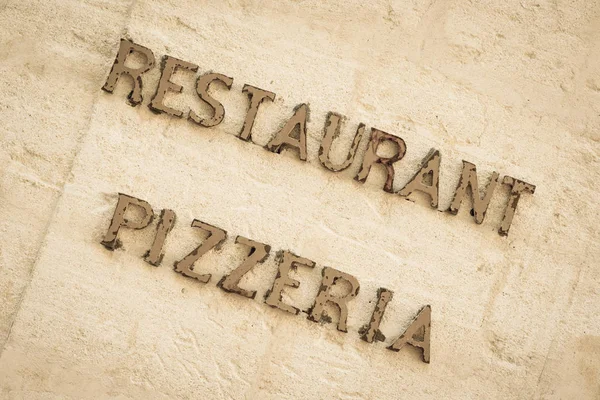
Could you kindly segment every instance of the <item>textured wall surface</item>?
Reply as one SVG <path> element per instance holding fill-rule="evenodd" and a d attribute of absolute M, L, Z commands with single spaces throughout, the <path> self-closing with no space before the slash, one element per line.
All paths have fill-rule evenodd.
<path fill-rule="evenodd" d="M 451 1 L 266 0 L 182 1 L 5 1 L 0 2 L 0 393 L 1 399 L 230 399 L 395 399 L 599 399 L 600 391 L 600 3 L 591 0 Z M 464 160 L 474 163 L 484 184 L 494 171 L 536 184 L 536 194 L 522 196 L 508 238 L 496 233 L 510 192 L 507 185 L 498 185 L 483 225 L 475 225 L 466 202 L 456 216 L 431 209 L 428 197 L 418 194 L 405 198 L 382 191 L 384 172 L 376 165 L 365 184 L 354 181 L 360 162 L 337 174 L 320 166 L 317 155 L 327 112 L 333 111 L 347 117 L 333 154 L 340 161 L 360 122 L 404 138 L 407 156 L 396 164 L 395 192 L 408 182 L 431 147 L 442 153 L 439 210 L 448 209 Z M 160 77 L 160 58 L 167 54 L 199 65 L 198 74 L 215 71 L 234 78 L 231 91 L 217 85 L 211 91 L 227 109 L 223 123 L 210 129 L 147 108 Z M 335 308 L 328 309 L 334 323 L 318 323 L 266 306 L 263 299 L 276 274 L 275 250 L 290 250 L 317 263 L 293 273 L 301 287 L 285 291 L 284 301 L 309 309 L 318 290 L 324 265 L 355 275 L 361 285 L 359 296 L 349 304 L 348 333 L 337 332 Z M 176 211 L 177 223 L 166 241 L 164 261 L 157 269 L 142 258 L 152 242 L 157 219 L 145 230 L 120 232 L 123 247 L 112 252 L 101 246 L 120 192 L 149 201 L 157 214 L 166 207 Z M 132 82 L 124 77 L 112 94 L 101 91 L 123 37 L 152 49 L 158 65 L 144 76 L 143 103 L 135 108 L 126 104 Z M 248 249 L 233 242 L 239 234 L 273 246 L 272 255 L 244 278 L 241 286 L 259 291 L 255 300 L 224 292 L 215 284 L 246 257 Z M 173 263 L 188 254 L 205 236 L 189 225 L 195 217 L 229 232 L 223 248 L 206 254 L 196 264 L 197 271 L 213 274 L 207 285 L 173 272 Z M 273 154 L 263 147 L 300 103 L 309 103 L 308 160 L 302 163 L 294 150 Z M 385 349 L 427 303 L 432 307 L 431 364 L 422 363 L 418 349 L 407 347 L 396 353 Z M 253 130 L 253 144 L 236 139 L 248 106 L 244 83 L 277 93 L 276 101 L 262 105 Z M 381 325 L 386 343 L 365 343 L 357 332 L 369 320 L 380 286 L 394 291 Z M 182 94 L 168 94 L 166 104 L 210 116 L 194 91 L 195 73 L 180 71 L 172 79 L 184 87 Z M 362 160 L 368 141 L 362 140 L 357 157 Z"/>

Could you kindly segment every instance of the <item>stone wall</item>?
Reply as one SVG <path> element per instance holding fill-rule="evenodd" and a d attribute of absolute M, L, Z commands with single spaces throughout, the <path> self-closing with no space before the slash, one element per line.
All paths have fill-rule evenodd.
<path fill-rule="evenodd" d="M 118 398 L 378 399 L 395 398 L 442 399 L 595 399 L 600 397 L 600 205 L 600 4 L 593 1 L 298 1 L 26 1 L 0 1 L 0 397 L 9 399 Z M 372 127 L 403 138 L 407 155 L 395 164 L 394 192 L 398 192 L 417 170 L 432 147 L 442 154 L 438 210 L 431 209 L 428 196 L 418 193 L 406 197 L 384 192 L 385 170 L 377 164 L 364 184 L 354 180 L 361 161 L 336 174 L 322 167 L 317 159 L 327 112 L 345 115 L 340 137 L 333 143 L 332 158 L 342 161 L 360 122 L 367 126 L 355 158 L 362 161 Z M 302 283 L 284 291 L 283 300 L 305 311 L 313 305 L 325 265 L 352 275 L 360 282 L 360 293 L 349 304 L 348 333 L 337 331 L 338 311 L 329 304 L 326 309 L 332 323 L 310 321 L 305 312 L 295 315 L 264 305 L 276 275 L 278 250 L 288 250 L 317 263 L 314 268 L 299 267 L 291 276 Z M 183 86 L 182 94 L 167 94 L 166 105 L 210 117 L 211 112 L 194 91 L 196 76 L 212 71 L 234 78 L 231 90 L 215 84 L 210 92 L 223 103 L 226 113 L 222 124 L 207 129 L 185 119 L 154 113 L 148 107 L 161 76 L 160 61 L 166 54 L 198 65 L 198 73 L 177 71 L 172 80 Z M 447 212 L 461 173 L 463 159 L 475 164 L 482 187 L 496 171 L 536 185 L 535 194 L 522 195 L 508 237 L 497 235 L 511 188 L 499 182 L 482 225 L 475 224 L 467 201 L 455 217 Z M 144 75 L 143 103 L 135 108 L 126 103 L 133 81 L 123 77 L 112 94 L 102 90 L 123 37 L 153 50 L 158 64 Z M 111 251 L 102 246 L 120 192 L 148 201 L 158 216 L 147 229 L 120 231 L 121 248 Z M 245 259 L 249 248 L 233 242 L 238 234 L 272 246 L 271 255 L 243 278 L 239 286 L 258 291 L 254 300 L 221 290 L 215 284 Z M 263 148 L 302 102 L 309 105 L 306 163 L 293 148 L 277 154 Z M 196 261 L 195 270 L 213 275 L 207 284 L 174 272 L 173 266 L 207 237 L 191 225 L 194 218 L 228 231 L 224 244 Z M 422 362 L 420 350 L 407 345 L 397 353 L 386 349 L 426 304 L 432 307 L 430 364 Z M 173 209 L 177 216 L 159 267 L 150 266 L 142 257 L 152 244 L 161 209 Z M 237 139 L 248 107 L 245 83 L 276 93 L 275 101 L 261 104 L 250 143 Z M 385 342 L 366 343 L 357 332 L 369 321 L 381 287 L 395 292 L 380 323 Z M 380 154 L 392 154 L 393 147 L 382 146 Z"/>

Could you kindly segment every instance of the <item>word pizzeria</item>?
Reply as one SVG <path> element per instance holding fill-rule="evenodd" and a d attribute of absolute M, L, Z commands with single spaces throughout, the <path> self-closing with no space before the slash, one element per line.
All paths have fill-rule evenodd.
<path fill-rule="evenodd" d="M 303 312 L 308 314 L 308 319 L 315 322 L 333 322 L 324 309 L 327 303 L 335 305 L 339 311 L 337 330 L 347 333 L 348 302 L 357 296 L 360 288 L 358 280 L 350 274 L 328 267 L 322 269 L 322 279 L 313 306 L 307 310 L 302 310 L 283 301 L 283 291 L 287 288 L 298 288 L 301 283 L 289 274 L 298 267 L 315 268 L 315 262 L 287 251 L 278 251 L 275 258 L 278 265 L 277 273 L 270 290 L 266 292 L 264 300 L 267 305 L 297 315 Z M 111 251 L 123 247 L 118 235 L 121 228 L 138 229 L 147 228 L 153 221 L 155 214 L 150 204 L 143 200 L 120 193 L 111 222 L 101 244 Z M 238 235 L 234 242 L 250 248 L 247 258 L 238 266 L 218 281 L 217 286 L 227 292 L 234 293 L 253 300 L 258 292 L 239 287 L 240 280 L 258 264 L 264 262 L 270 254 L 271 246 Z M 174 264 L 175 272 L 207 284 L 213 276 L 209 273 L 201 273 L 194 268 L 194 264 L 204 255 L 214 249 L 218 249 L 228 237 L 226 231 L 210 224 L 194 219 L 191 226 L 208 233 L 208 237 L 190 253 Z M 408 343 L 421 351 L 424 363 L 430 363 L 431 306 L 427 305 L 421 309 L 404 333 L 391 343 L 387 348 L 397 352 Z M 155 267 L 159 266 L 164 256 L 163 249 L 164 244 L 175 223 L 176 217 L 174 210 L 164 209 L 160 215 L 152 245 L 144 256 L 144 260 Z M 377 301 L 369 322 L 359 330 L 360 338 L 369 343 L 386 340 L 379 328 L 387 305 L 391 300 L 394 292 L 381 287 L 377 292 Z M 335 294 L 334 287 L 342 281 L 350 287 L 343 295 Z M 132 213 L 132 206 L 142 213 L 134 219 L 126 215 Z"/>
<path fill-rule="evenodd" d="M 224 106 L 208 92 L 211 84 L 220 84 L 230 90 L 234 79 L 219 73 L 210 72 L 199 76 L 196 81 L 196 91 L 200 99 L 212 108 L 212 117 L 202 118 L 192 110 L 185 112 L 166 106 L 164 102 L 167 92 L 180 93 L 184 87 L 171 81 L 172 76 L 177 69 L 198 71 L 198 65 L 166 55 L 162 61 L 162 73 L 155 93 L 148 106 L 155 113 L 165 113 L 179 118 L 185 117 L 194 123 L 207 128 L 214 127 L 223 121 L 225 114 Z M 112 93 L 121 77 L 126 75 L 132 78 L 133 88 L 128 96 L 128 103 L 133 106 L 141 105 L 142 101 L 143 75 L 155 66 L 155 56 L 151 50 L 126 39 L 121 39 L 119 50 L 109 75 L 102 89 Z M 406 152 L 406 145 L 403 139 L 372 127 L 366 151 L 355 179 L 362 184 L 366 181 L 372 166 L 379 164 L 385 168 L 386 176 L 383 190 L 393 194 L 394 164 L 402 159 Z M 473 207 L 471 212 L 477 224 L 481 224 L 484 220 L 487 209 L 498 182 L 499 173 L 493 172 L 481 198 L 475 164 L 463 160 L 462 172 L 451 203 L 447 211 L 455 216 L 469 189 Z M 295 149 L 301 161 L 307 160 L 306 127 L 309 109 L 307 103 L 296 106 L 292 116 L 264 147 L 271 152 L 280 153 L 284 147 Z M 326 118 L 323 137 L 319 151 L 319 161 L 323 167 L 334 173 L 347 169 L 354 161 L 357 149 L 364 135 L 365 125 L 359 124 L 346 158 L 341 164 L 332 162 L 329 155 L 334 139 L 340 135 L 342 116 L 331 111 Z M 441 156 L 439 150 L 431 149 L 416 174 L 396 194 L 405 197 L 418 190 L 431 198 L 431 207 L 438 209 L 439 173 Z M 274 101 L 275 93 L 246 84 L 241 91 L 248 96 L 249 106 L 238 137 L 243 140 L 252 142 L 252 128 L 261 104 L 266 101 Z M 511 187 L 507 204 L 498 232 L 502 236 L 507 236 L 521 195 L 525 193 L 534 194 L 535 185 L 505 175 L 501 183 Z M 378 156 L 378 147 L 385 142 L 395 144 L 395 154 L 390 157 Z M 139 67 L 126 67 L 127 58 L 134 53 L 141 55 L 144 60 Z"/>

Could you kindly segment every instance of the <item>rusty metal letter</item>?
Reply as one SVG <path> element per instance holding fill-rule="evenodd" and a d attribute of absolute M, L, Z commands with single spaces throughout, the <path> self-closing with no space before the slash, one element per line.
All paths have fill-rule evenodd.
<path fill-rule="evenodd" d="M 298 265 L 312 268 L 316 265 L 314 262 L 308 259 L 300 257 L 288 251 L 285 251 L 277 254 L 278 270 L 276 277 L 271 290 L 266 293 L 265 303 L 270 306 L 294 314 L 299 314 L 300 309 L 284 303 L 282 300 L 282 292 L 286 286 L 297 288 L 300 286 L 300 282 L 290 277 L 289 273 L 291 269 L 296 269 Z"/>
<path fill-rule="evenodd" d="M 192 223 L 191 227 L 199 228 L 208 232 L 209 232 L 209 236 L 194 250 L 180 261 L 175 263 L 174 266 L 175 271 L 180 273 L 188 277 L 194 278 L 204 283 L 210 282 L 211 274 L 200 274 L 194 271 L 194 263 L 209 251 L 220 246 L 226 240 L 226 232 L 223 230 L 195 219 Z"/>
<path fill-rule="evenodd" d="M 281 153 L 284 145 L 296 148 L 299 152 L 299 159 L 305 162 L 307 158 L 306 139 L 306 124 L 308 116 L 308 106 L 305 104 L 301 104 L 294 108 L 294 115 L 289 119 L 281 130 L 267 143 L 266 148 L 270 151 L 277 153 Z M 296 130 L 298 126 L 299 133 L 298 138 L 295 138 L 290 135 Z"/>
<path fill-rule="evenodd" d="M 161 213 L 159 222 L 157 226 L 157 232 L 153 244 L 144 257 L 145 261 L 154 266 L 159 266 L 162 261 L 164 254 L 162 251 L 165 240 L 175 223 L 175 214 L 173 210 L 163 209 Z"/>
<path fill-rule="evenodd" d="M 371 138 L 366 151 L 361 168 L 355 178 L 359 182 L 364 183 L 369 175 L 371 167 L 375 164 L 378 163 L 382 164 L 386 170 L 387 176 L 383 190 L 390 193 L 393 191 L 393 186 L 394 172 L 393 163 L 402 159 L 406 152 L 406 146 L 404 140 L 398 137 L 389 134 L 372 127 L 371 134 Z M 397 145 L 397 153 L 393 156 L 389 158 L 382 158 L 377 155 L 377 149 L 382 141 L 391 141 Z"/>
<path fill-rule="evenodd" d="M 102 89 L 107 92 L 112 93 L 121 75 L 126 74 L 130 76 L 133 80 L 133 90 L 127 95 L 128 103 L 132 106 L 138 105 L 143 101 L 142 92 L 142 80 L 141 75 L 151 69 L 155 63 L 155 58 L 153 52 L 147 48 L 136 44 L 126 39 L 121 39 L 120 47 L 108 77 Z M 125 67 L 126 58 L 133 52 L 137 52 L 145 56 L 146 62 L 138 68 Z"/>
<path fill-rule="evenodd" d="M 198 77 L 196 84 L 196 90 L 200 98 L 213 109 L 213 116 L 205 119 L 200 118 L 196 113 L 190 110 L 189 115 L 189 119 L 204 127 L 213 127 L 221 123 L 225 115 L 225 110 L 222 104 L 211 96 L 208 92 L 209 87 L 212 82 L 217 81 L 225 85 L 228 90 L 231 88 L 233 82 L 233 78 L 217 73 L 208 73 Z"/>
<path fill-rule="evenodd" d="M 481 224 L 485 217 L 488 206 L 496 186 L 499 174 L 493 171 L 490 181 L 485 189 L 483 199 L 480 197 L 476 166 L 469 162 L 462 160 L 463 166 L 462 173 L 460 178 L 451 204 L 448 210 L 453 215 L 457 214 L 468 187 L 470 186 L 473 206 L 473 215 L 477 224 Z"/>
<path fill-rule="evenodd" d="M 423 308 L 420 311 L 403 334 L 397 339 L 387 348 L 394 351 L 398 351 L 407 344 L 422 349 L 422 360 L 426 363 L 430 363 L 430 342 L 431 320 L 431 306 L 428 305 Z"/>
<path fill-rule="evenodd" d="M 101 244 L 110 250 L 121 247 L 121 243 L 118 239 L 118 234 L 121 227 L 133 229 L 142 229 L 146 227 L 153 221 L 154 213 L 149 203 L 143 200 L 135 198 L 131 196 L 119 193 L 118 201 L 108 230 Z M 135 221 L 125 218 L 125 214 L 131 204 L 142 208 L 144 215 L 140 221 Z"/>
<path fill-rule="evenodd" d="M 409 196 L 414 191 L 420 191 L 429 195 L 431 199 L 431 207 L 437 208 L 438 204 L 439 180 L 439 172 L 441 155 L 438 150 L 432 149 L 423 161 L 420 169 L 414 176 L 398 193 L 402 196 Z M 424 181 L 427 176 L 431 176 L 431 184 L 425 183 Z"/>
<path fill-rule="evenodd" d="M 370 322 L 359 331 L 361 334 L 361 339 L 369 343 L 376 341 L 384 341 L 385 337 L 379 329 L 387 305 L 391 300 L 393 296 L 393 292 L 384 288 L 379 288 L 377 294 L 378 298 L 377 303 L 372 314 Z"/>
<path fill-rule="evenodd" d="M 243 276 L 247 273 L 258 263 L 264 262 L 268 256 L 270 251 L 270 246 L 238 235 L 235 240 L 236 244 L 240 243 L 250 247 L 250 251 L 248 257 L 244 260 L 240 266 L 233 270 L 230 274 L 225 276 L 218 282 L 217 286 L 227 292 L 235 293 L 248 298 L 254 299 L 257 291 L 242 289 L 238 285 Z"/>
<path fill-rule="evenodd" d="M 319 162 L 327 169 L 334 172 L 338 172 L 344 170 L 350 166 L 354 159 L 356 151 L 364 133 L 365 125 L 360 123 L 346 158 L 341 164 L 335 164 L 331 162 L 329 155 L 333 141 L 340 135 L 340 128 L 342 116 L 339 114 L 329 112 L 325 123 L 324 134 L 319 151 Z"/>
<path fill-rule="evenodd" d="M 521 195 L 522 193 L 527 192 L 531 194 L 534 194 L 536 186 L 509 176 L 505 176 L 502 183 L 511 186 L 511 190 L 507 206 L 505 210 L 501 225 L 498 231 L 499 235 L 503 236 L 507 236 Z"/>
<path fill-rule="evenodd" d="M 273 102 L 276 96 L 275 93 L 270 92 L 247 84 L 243 86 L 242 92 L 247 94 L 250 101 L 249 107 L 240 133 L 238 137 L 243 140 L 247 141 L 251 140 L 252 129 L 259 107 L 263 101 L 267 99 Z"/>
<path fill-rule="evenodd" d="M 177 68 L 181 68 L 190 70 L 194 72 L 198 71 L 198 66 L 194 64 L 169 56 L 165 56 L 162 61 L 162 72 L 156 92 L 149 105 L 149 108 L 156 113 L 160 113 L 164 112 L 170 115 L 182 118 L 183 112 L 169 107 L 164 104 L 164 99 L 168 90 L 177 93 L 181 93 L 183 89 L 181 85 L 171 82 L 170 80 Z"/>
<path fill-rule="evenodd" d="M 337 305 L 340 310 L 340 315 L 337 326 L 338 331 L 347 332 L 347 319 L 348 313 L 347 302 L 353 299 L 358 293 L 360 288 L 358 280 L 353 276 L 329 267 L 325 267 L 322 271 L 322 282 L 314 304 L 308 318 L 315 322 L 320 322 L 324 317 L 327 318 L 324 314 L 324 307 L 327 302 L 331 302 Z M 345 296 L 337 297 L 330 294 L 331 287 L 340 279 L 347 281 L 350 285 L 351 289 Z"/>

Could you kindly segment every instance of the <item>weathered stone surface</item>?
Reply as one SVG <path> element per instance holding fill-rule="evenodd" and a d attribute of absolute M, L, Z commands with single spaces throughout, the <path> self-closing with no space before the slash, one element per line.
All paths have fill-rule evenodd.
<path fill-rule="evenodd" d="M 49 0 L 42 2 L 6 1 L 0 9 L 0 398 L 198 398 L 245 398 L 594 399 L 600 397 L 600 278 L 597 261 L 600 257 L 600 117 L 600 5 L 591 1 L 422 2 L 306 1 L 192 1 L 82 2 Z M 335 175 L 320 166 L 318 155 L 325 119 L 329 111 L 348 117 L 329 157 L 339 163 L 346 156 L 359 123 L 399 136 L 407 143 L 406 156 L 395 165 L 394 192 L 406 185 L 431 147 L 441 152 L 439 211 L 449 208 L 465 159 L 476 165 L 480 182 L 487 182 L 493 171 L 535 184 L 535 195 L 522 197 L 507 238 L 496 234 L 511 188 L 498 184 L 482 225 L 475 224 L 466 198 L 456 216 L 430 209 L 430 199 L 415 192 L 409 201 L 381 190 L 386 179 L 382 168 L 374 167 L 366 184 L 355 183 L 359 161 Z M 283 294 L 285 302 L 307 311 L 318 293 L 323 265 L 332 266 L 359 279 L 361 287 L 348 315 L 348 334 L 220 290 L 215 284 L 248 256 L 246 247 L 232 245 L 236 234 L 315 260 L 317 266 L 291 272 L 302 285 Z M 208 129 L 181 118 L 153 114 L 147 106 L 161 77 L 158 65 L 145 75 L 142 106 L 130 107 L 125 100 L 132 87 L 124 81 L 111 94 L 101 91 L 123 36 L 151 49 L 158 59 L 167 54 L 199 66 L 198 73 L 217 72 L 234 78 L 231 90 L 215 85 L 210 90 L 227 112 L 221 124 Z M 173 209 L 178 219 L 164 246 L 164 258 L 158 269 L 143 260 L 156 235 L 157 217 L 147 229 L 119 233 L 125 248 L 110 252 L 101 245 L 120 191 L 150 202 L 154 210 Z M 376 290 L 383 286 L 394 292 L 379 328 L 390 340 L 402 334 L 421 306 L 432 304 L 431 364 L 421 363 L 419 351 L 406 346 L 398 353 L 385 350 L 384 344 L 362 342 L 357 332 L 371 317 Z M 207 285 L 173 272 L 171 266 L 199 244 L 198 230 L 189 226 L 194 218 L 233 233 L 220 250 L 207 252 L 194 267 L 214 276 Z M 280 155 L 262 149 L 303 102 L 311 106 L 307 129 L 307 162 L 301 162 L 295 149 L 283 149 Z M 164 105 L 210 118 L 213 111 L 195 94 L 195 73 L 175 71 L 171 80 L 183 86 L 182 94 L 166 93 Z M 277 94 L 275 100 L 262 103 L 252 128 L 252 143 L 237 139 L 249 106 L 245 83 Z M 272 284 L 278 267 L 272 256 L 246 274 L 240 284 L 261 299 Z M 357 161 L 364 156 L 366 141 L 358 145 Z"/>
<path fill-rule="evenodd" d="M 0 3 L 0 231 L 0 347 L 3 347 L 36 264 L 40 248 L 46 235 L 58 201 L 71 177 L 70 173 L 75 156 L 90 124 L 95 99 L 99 96 L 98 88 L 117 43 L 126 19 L 128 2 L 100 5 L 70 1 L 52 2 L 38 1 L 26 3 L 8 0 Z"/>

